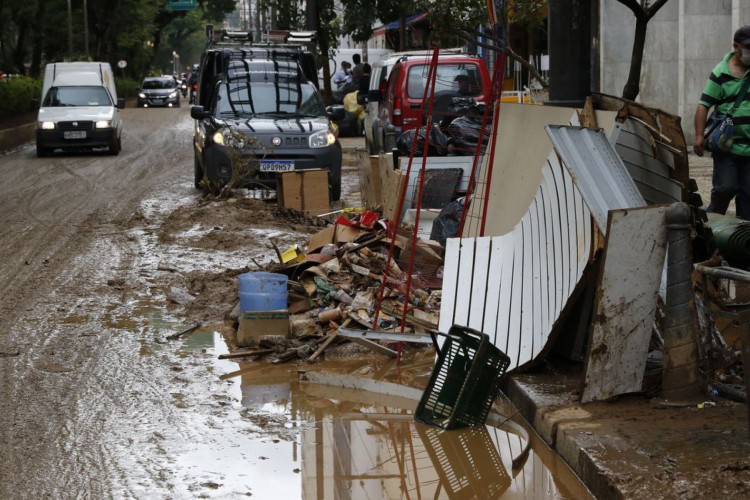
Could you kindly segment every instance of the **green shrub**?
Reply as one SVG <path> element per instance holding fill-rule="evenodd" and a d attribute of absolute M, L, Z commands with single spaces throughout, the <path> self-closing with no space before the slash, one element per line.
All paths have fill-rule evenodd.
<path fill-rule="evenodd" d="M 10 116 L 22 114 L 35 111 L 38 107 L 41 96 L 42 80 L 20 76 L 16 76 L 9 78 L 3 78 L 0 82 L 0 116 Z"/>
<path fill-rule="evenodd" d="M 42 80 L 20 76 L 8 78 L 3 78 L 0 82 L 0 116 L 6 117 L 23 114 L 36 111 L 40 105 L 42 86 Z M 128 98 L 136 96 L 136 92 L 139 82 L 131 79 L 115 79 L 118 97 Z"/>
<path fill-rule="evenodd" d="M 136 88 L 140 86 L 140 82 L 132 79 L 128 79 L 116 78 L 115 82 L 118 98 L 125 98 L 136 97 L 137 93 Z"/>

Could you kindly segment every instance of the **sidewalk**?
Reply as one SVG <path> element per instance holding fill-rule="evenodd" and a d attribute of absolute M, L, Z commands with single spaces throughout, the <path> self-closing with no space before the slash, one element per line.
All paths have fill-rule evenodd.
<path fill-rule="evenodd" d="M 750 498 L 750 434 L 748 430 L 748 406 L 721 398 L 701 397 L 702 409 L 695 405 L 687 406 L 641 395 L 627 396 L 611 403 L 597 402 L 583 405 L 578 402 L 583 381 L 583 366 L 561 362 L 518 375 L 511 375 L 504 385 L 504 392 L 547 444 L 563 458 L 597 498 Z"/>

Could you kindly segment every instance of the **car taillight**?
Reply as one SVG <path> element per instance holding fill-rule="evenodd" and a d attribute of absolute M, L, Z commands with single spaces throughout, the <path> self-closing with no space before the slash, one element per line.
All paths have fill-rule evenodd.
<path fill-rule="evenodd" d="M 193 90 L 197 89 L 197 85 L 194 85 L 192 86 Z"/>
<path fill-rule="evenodd" d="M 394 103 L 392 114 L 392 122 L 394 126 L 402 126 L 403 122 L 402 107 L 402 98 L 395 98 Z"/>

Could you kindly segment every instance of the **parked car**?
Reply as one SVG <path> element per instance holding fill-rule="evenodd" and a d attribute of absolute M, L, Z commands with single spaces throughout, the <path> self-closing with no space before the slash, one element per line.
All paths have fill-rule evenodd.
<path fill-rule="evenodd" d="M 37 120 L 36 137 L 36 153 L 41 157 L 49 155 L 55 150 L 71 151 L 90 150 L 96 148 L 108 148 L 109 154 L 118 155 L 121 149 L 122 121 L 118 111 L 125 107 L 125 100 L 117 97 L 113 73 L 109 63 L 99 62 L 70 62 L 68 63 L 51 63 L 46 66 L 42 89 L 42 98 Z"/>
<path fill-rule="evenodd" d="M 176 79 L 172 76 L 162 76 L 158 77 L 146 77 L 138 89 L 137 107 L 149 107 L 180 107 L 180 91 Z"/>
<path fill-rule="evenodd" d="M 339 200 L 341 193 L 341 174 L 342 150 L 330 120 L 343 118 L 343 107 L 326 109 L 317 87 L 308 80 L 297 58 L 299 52 L 246 46 L 240 49 L 217 49 L 207 51 L 202 60 L 198 94 L 198 105 L 191 107 L 191 115 L 196 121 L 194 140 L 195 157 L 194 162 L 195 186 L 202 187 L 207 182 L 213 185 L 224 185 L 232 179 L 241 179 L 241 185 L 259 185 L 276 188 L 276 172 L 320 168 L 328 168 L 329 190 L 332 199 Z M 252 165 L 249 169 L 245 159 Z"/>
<path fill-rule="evenodd" d="M 392 150 L 399 135 L 408 130 L 415 128 L 423 122 L 422 103 L 432 54 L 413 54 L 391 55 L 373 66 L 371 76 L 370 91 L 367 98 L 367 113 L 365 119 L 365 131 L 368 150 L 373 154 Z M 488 102 L 491 95 L 491 83 L 487 68 L 483 60 L 472 55 L 450 51 L 439 53 L 435 87 L 433 98 L 433 121 L 438 121 L 454 97 L 473 97 L 478 103 Z"/>

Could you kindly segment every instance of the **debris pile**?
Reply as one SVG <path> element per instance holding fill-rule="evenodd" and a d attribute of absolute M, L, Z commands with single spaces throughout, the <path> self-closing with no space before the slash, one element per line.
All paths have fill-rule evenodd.
<path fill-rule="evenodd" d="M 304 253 L 296 244 L 287 251 L 277 250 L 278 261 L 268 265 L 264 270 L 288 276 L 288 317 L 288 335 L 282 335 L 267 323 L 263 323 L 263 331 L 255 331 L 250 342 L 243 340 L 237 345 L 253 348 L 224 356 L 234 357 L 276 355 L 275 362 L 305 359 L 310 362 L 315 361 L 327 347 L 347 340 L 352 340 L 378 352 L 397 355 L 386 345 L 410 340 L 414 335 L 414 342 L 430 342 L 427 333 L 437 331 L 442 282 L 442 245 L 420 239 L 412 250 L 410 235 L 397 234 L 394 240 L 388 236 L 388 222 L 375 212 L 365 211 L 352 217 L 342 214 L 334 223 L 311 237 Z M 373 330 L 386 335 L 373 341 L 353 333 Z M 247 314 L 240 314 L 237 307 L 237 320 L 241 323 Z M 410 267 L 412 272 L 410 281 L 408 271 Z M 271 328 L 276 335 L 269 335 Z"/>

